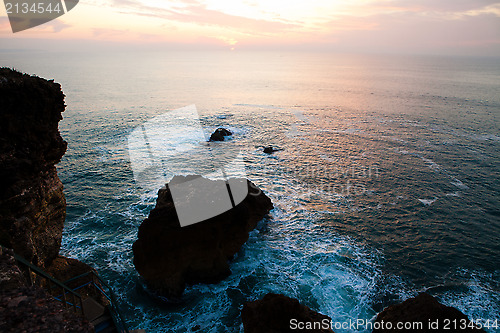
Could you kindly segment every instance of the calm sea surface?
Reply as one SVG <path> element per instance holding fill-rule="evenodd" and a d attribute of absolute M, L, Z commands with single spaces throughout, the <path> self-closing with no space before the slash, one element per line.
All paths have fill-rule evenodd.
<path fill-rule="evenodd" d="M 371 318 L 388 304 L 427 291 L 447 305 L 455 306 L 474 319 L 500 319 L 500 61 L 496 59 L 367 56 L 293 53 L 243 53 L 237 52 L 189 52 L 92 54 L 32 52 L 28 53 L 0 52 L 0 66 L 8 66 L 61 83 L 68 107 L 60 124 L 61 135 L 68 141 L 68 150 L 57 170 L 64 184 L 68 207 L 62 253 L 93 265 L 115 290 L 131 328 L 145 328 L 152 332 L 186 332 L 198 324 L 203 332 L 242 332 L 240 312 L 243 303 L 271 292 L 283 293 L 332 318 L 334 322 Z M 135 183 L 129 158 L 127 138 L 134 128 L 159 115 L 195 103 L 206 135 L 221 125 L 234 131 L 233 139 L 208 147 L 216 157 L 235 150 L 241 150 L 248 178 L 261 187 L 276 205 L 269 217 L 259 225 L 232 264 L 232 275 L 219 284 L 189 286 L 181 304 L 164 304 L 147 296 L 132 263 L 132 246 L 140 224 L 155 205 L 156 190 L 145 190 Z M 190 153 L 191 164 L 183 167 L 186 173 L 197 169 L 204 149 L 202 145 Z M 264 145 L 273 145 L 284 149 L 270 156 L 261 152 Z"/>

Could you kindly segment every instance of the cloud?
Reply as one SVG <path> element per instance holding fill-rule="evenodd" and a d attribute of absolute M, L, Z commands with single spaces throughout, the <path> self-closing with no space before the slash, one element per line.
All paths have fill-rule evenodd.
<path fill-rule="evenodd" d="M 124 7 L 122 6 L 135 7 L 143 5 L 138 1 L 134 0 L 133 0 L 112 0 L 111 2 L 113 6 L 117 6 Z"/>
<path fill-rule="evenodd" d="M 311 34 L 313 42 L 338 50 L 350 52 L 379 52 L 455 54 L 482 54 L 483 50 L 487 54 L 500 54 L 500 19 L 500 3 L 495 1 L 429 0 L 414 1 L 404 0 L 388 0 L 357 4 L 338 13 L 332 13 L 328 16 L 323 17 L 323 23 L 318 24 L 318 35 Z"/>
<path fill-rule="evenodd" d="M 65 29 L 72 27 L 72 25 L 66 23 L 58 19 L 55 19 L 51 21 L 41 25 L 40 27 L 42 27 L 45 29 L 49 28 L 51 32 L 55 32 L 56 33 L 64 30 Z"/>
<path fill-rule="evenodd" d="M 231 28 L 249 33 L 258 33 L 272 34 L 290 30 L 299 27 L 297 24 L 286 22 L 261 20 L 249 18 L 227 14 L 222 12 L 208 9 L 203 6 L 190 6 L 179 12 L 171 12 L 166 18 L 182 22 L 199 24 L 200 25 L 214 25 L 227 28 Z"/>
<path fill-rule="evenodd" d="M 351 31 L 372 30 L 376 30 L 381 24 L 375 20 L 372 20 L 364 18 L 348 17 L 350 18 L 340 18 L 327 22 L 323 24 L 321 30 L 328 31 L 331 33 L 334 33 L 344 31 Z"/>
<path fill-rule="evenodd" d="M 113 0 L 114 4 L 120 7 L 119 11 L 122 13 L 158 18 L 176 22 L 193 24 L 199 26 L 214 26 L 232 30 L 251 35 L 270 35 L 282 32 L 300 29 L 301 23 L 283 19 L 269 20 L 252 18 L 229 14 L 216 10 L 208 9 L 206 5 L 196 0 L 191 0 L 179 2 L 166 2 L 164 7 L 157 7 L 147 6 L 138 1 L 130 0 Z"/>
<path fill-rule="evenodd" d="M 48 22 L 44 23 L 46 19 L 40 19 L 43 24 L 35 26 L 34 27 L 23 31 L 16 34 L 30 34 L 39 32 L 46 33 L 57 33 L 62 31 L 73 26 L 64 22 L 58 19 L 54 19 Z M 9 18 L 7 17 L 0 17 L 0 28 L 3 33 L 7 33 L 12 34 Z M 33 18 L 31 21 L 32 25 L 36 25 L 37 19 Z"/>
<path fill-rule="evenodd" d="M 371 22 L 378 24 L 374 29 L 361 31 L 352 29 L 330 34 L 330 38 L 335 38 L 339 44 L 351 51 L 369 50 L 376 52 L 429 53 L 443 54 L 447 53 L 460 54 L 481 54 L 482 50 L 491 54 L 499 54 L 500 48 L 500 37 L 498 33 L 500 29 L 500 23 L 497 16 L 491 13 L 472 16 L 464 16 L 460 19 L 445 20 L 427 16 L 423 16 L 419 13 L 408 13 L 402 12 L 398 14 L 384 14 L 376 15 L 366 18 L 366 23 Z"/>
<path fill-rule="evenodd" d="M 438 0 L 440 1 L 432 0 L 422 0 L 417 3 L 421 8 L 421 10 L 425 11 L 448 12 L 461 12 L 475 10 L 493 5 L 498 5 L 498 1 L 494 0 L 478 0 L 474 1 L 466 0 Z M 400 2 L 403 4 L 415 4 L 415 1 L 406 0 Z"/>
<path fill-rule="evenodd" d="M 80 11 L 72 11 L 64 20 L 73 24 L 72 30 L 67 23 L 53 21 L 32 31 L 42 33 L 69 30 L 53 37 L 72 39 L 77 33 L 81 38 L 136 43 L 150 42 L 159 45 L 214 45 L 222 47 L 235 44 L 239 47 L 269 48 L 274 47 L 309 48 L 344 50 L 351 52 L 364 51 L 418 53 L 452 53 L 468 52 L 480 55 L 484 53 L 500 55 L 499 37 L 500 25 L 500 1 L 484 0 L 368 0 L 350 1 L 312 0 L 308 3 L 302 3 L 297 0 L 284 3 L 277 0 L 244 0 L 240 6 L 213 0 L 104 0 L 87 0 L 76 8 Z M 11 30 L 5 18 L 0 18 L 0 27 Z"/>
<path fill-rule="evenodd" d="M 0 33 L 4 34 L 7 33 L 12 33 L 12 32 L 9 20 L 7 16 L 3 17 L 0 17 Z"/>
<path fill-rule="evenodd" d="M 498 5 L 498 1 L 494 0 L 478 0 L 474 1 L 466 0 L 422 0 L 418 1 L 410 0 L 394 0 L 380 1 L 371 1 L 366 7 L 374 9 L 391 9 L 402 12 L 406 11 L 413 12 L 461 12 L 475 10 L 494 5 Z"/>
<path fill-rule="evenodd" d="M 118 29 L 102 28 L 94 28 L 93 27 L 92 32 L 93 37 L 114 37 L 119 36 L 128 35 L 131 33 L 127 30 Z"/>

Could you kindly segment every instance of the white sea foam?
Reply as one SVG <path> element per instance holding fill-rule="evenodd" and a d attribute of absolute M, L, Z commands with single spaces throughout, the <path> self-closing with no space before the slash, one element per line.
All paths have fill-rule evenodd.
<path fill-rule="evenodd" d="M 439 170 L 441 166 L 432 160 L 421 156 L 417 154 L 425 163 L 427 163 L 429 168 L 433 170 Z"/>
<path fill-rule="evenodd" d="M 500 294 L 498 288 L 498 281 L 493 274 L 482 271 L 464 269 L 460 269 L 455 272 L 452 272 L 450 278 L 456 278 L 464 282 L 464 286 L 467 288 L 467 292 L 458 292 L 454 289 L 449 290 L 440 296 L 440 300 L 446 305 L 455 307 L 464 313 L 471 319 L 476 321 L 479 320 L 484 324 L 488 319 L 492 322 L 496 321 L 497 325 L 500 325 L 498 315 L 500 312 Z M 490 327 L 491 328 L 483 327 L 488 332 L 498 332 L 498 328 Z"/>

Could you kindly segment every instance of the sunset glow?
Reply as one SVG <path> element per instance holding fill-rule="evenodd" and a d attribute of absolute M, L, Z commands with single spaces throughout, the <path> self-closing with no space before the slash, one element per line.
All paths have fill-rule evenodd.
<path fill-rule="evenodd" d="M 500 3 L 493 1 L 409 1 L 385 0 L 339 1 L 319 0 L 306 1 L 262 0 L 233 1 L 217 0 L 162 1 L 158 0 L 109 0 L 105 1 L 81 1 L 75 9 L 60 18 L 40 26 L 13 35 L 3 5 L 0 14 L 0 39 L 12 42 L 26 38 L 61 39 L 166 44 L 172 43 L 209 45 L 232 48 L 283 46 L 330 48 L 350 51 L 354 50 L 397 51 L 427 50 L 444 51 L 465 50 L 498 54 L 500 47 Z M 477 50 L 478 44 L 483 50 Z"/>

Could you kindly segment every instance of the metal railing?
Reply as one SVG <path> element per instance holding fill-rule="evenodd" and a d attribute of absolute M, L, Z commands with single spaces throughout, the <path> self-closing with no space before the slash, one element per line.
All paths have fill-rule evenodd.
<path fill-rule="evenodd" d="M 14 253 L 14 257 L 18 263 L 20 263 L 25 266 L 28 270 L 30 285 L 34 285 L 32 273 L 33 273 L 47 280 L 48 288 L 49 292 L 55 289 L 60 289 L 62 293 L 56 296 L 51 295 L 57 300 L 63 303 L 65 308 L 70 308 L 76 313 L 85 316 L 82 296 L 76 291 L 86 286 L 92 285 L 96 293 L 104 296 L 109 302 L 108 308 L 112 319 L 118 332 L 123 333 L 129 333 L 128 329 L 122 315 L 117 306 L 116 297 L 111 287 L 95 272 L 91 271 L 72 278 L 64 282 L 59 281 L 48 274 L 40 268 L 32 264 L 22 257 Z M 67 283 L 69 283 L 88 276 L 90 280 L 75 288 L 68 287 Z M 104 286 L 108 291 L 107 293 L 101 286 Z M 71 301 L 68 300 L 68 295 L 71 295 Z"/>
<path fill-rule="evenodd" d="M 95 271 L 90 271 L 65 281 L 64 284 L 68 284 L 69 283 L 88 276 L 90 277 L 90 281 L 87 282 L 73 289 L 73 290 L 77 290 L 86 286 L 92 285 L 95 291 L 101 294 L 106 297 L 110 304 L 108 308 L 116 327 L 119 332 L 129 333 L 127 326 L 119 309 L 117 305 L 116 297 L 112 289 Z M 108 291 L 103 290 L 102 286 L 106 288 Z"/>
<path fill-rule="evenodd" d="M 56 298 L 58 300 L 63 303 L 64 307 L 68 309 L 68 306 L 73 309 L 75 313 L 80 313 L 85 316 L 83 305 L 83 301 L 81 295 L 70 288 L 61 282 L 55 279 L 38 267 L 32 264 L 26 260 L 22 257 L 14 253 L 14 257 L 18 263 L 20 263 L 27 267 L 29 277 L 30 285 L 33 286 L 34 284 L 32 272 L 46 279 L 49 287 L 49 289 L 57 288 L 61 289 L 62 294 L 60 299 Z M 68 301 L 67 294 L 71 295 L 72 302 Z"/>

